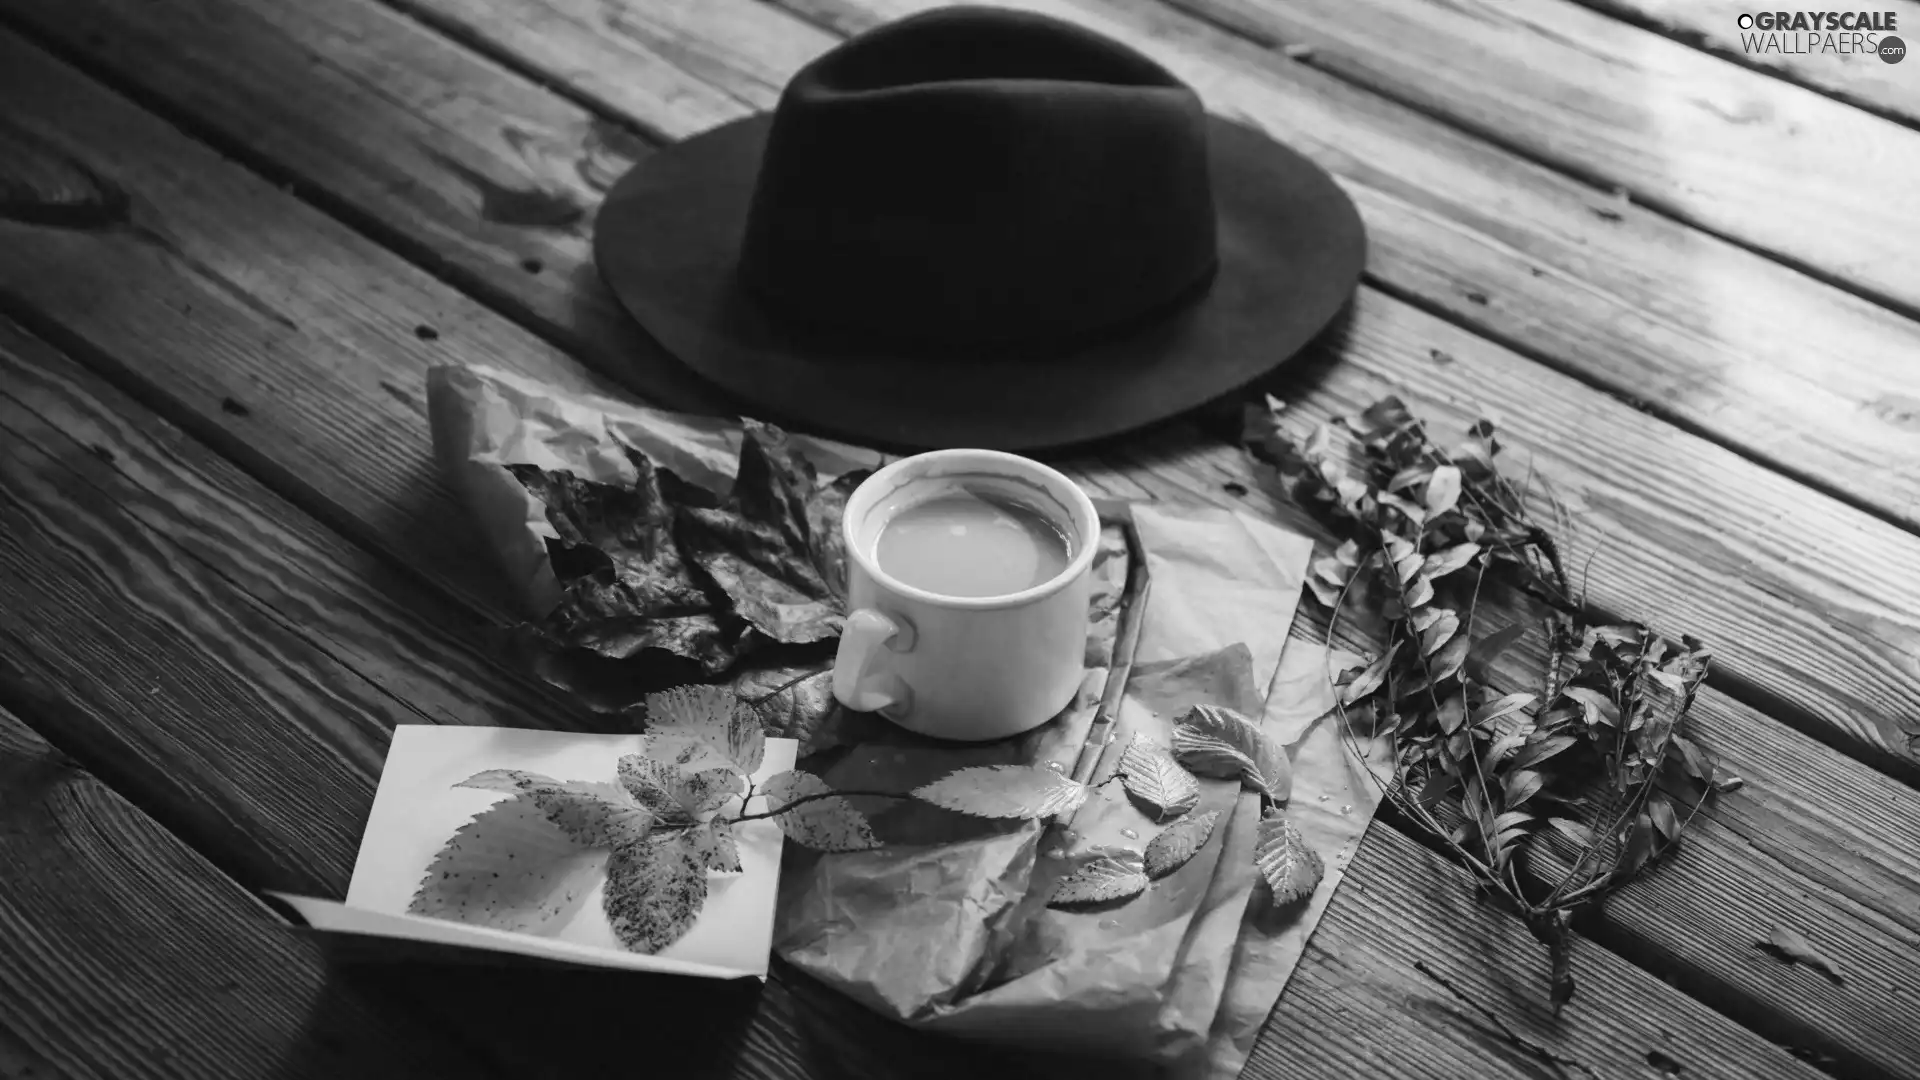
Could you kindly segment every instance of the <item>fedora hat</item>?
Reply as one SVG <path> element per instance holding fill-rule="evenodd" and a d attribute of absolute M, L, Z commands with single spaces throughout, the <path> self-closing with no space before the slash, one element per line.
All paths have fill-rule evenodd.
<path fill-rule="evenodd" d="M 1035 450 L 1097 440 L 1169 418 L 1239 389 L 1287 360 L 1331 321 L 1352 294 L 1364 264 L 1364 230 L 1353 204 L 1328 174 L 1299 154 L 1246 127 L 1205 113 L 1197 93 L 1145 55 L 1069 22 L 1000 9 L 955 6 L 901 19 L 844 42 L 797 72 L 772 112 L 726 124 L 655 153 L 614 184 L 594 221 L 594 258 L 607 285 L 643 328 L 686 366 L 770 421 L 890 447 Z"/>

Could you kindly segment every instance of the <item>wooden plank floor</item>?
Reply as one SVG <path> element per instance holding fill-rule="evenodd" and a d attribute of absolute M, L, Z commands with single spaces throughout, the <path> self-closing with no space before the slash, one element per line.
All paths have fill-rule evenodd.
<path fill-rule="evenodd" d="M 489 363 L 561 384 L 707 409 L 724 403 L 668 367 L 599 290 L 587 254 L 591 207 L 613 177 L 656 145 L 770 105 L 789 74 L 847 33 L 928 5 L 918 0 L 702 0 L 609 4 L 579 0 L 8 0 L 0 15 L 0 313 L 0 446 L 0 700 L 42 735 L 0 733 L 0 769 L 62 749 L 234 896 L 269 886 L 341 892 L 388 732 L 401 721 L 575 726 L 593 721 L 490 660 L 491 628 L 511 613 L 427 455 L 421 375 L 440 358 Z M 1547 101 L 1506 127 L 1484 94 L 1579 75 L 1538 71 L 1508 38 L 1602 19 L 1601 40 L 1643 61 L 1637 75 L 1798 104 L 1900 157 L 1920 138 L 1794 71 L 1792 86 L 1646 28 L 1557 2 L 1498 12 L 1493 32 L 1433 4 L 1412 23 L 1484 50 L 1492 77 L 1400 87 L 1402 57 L 1368 56 L 1346 8 L 1233 0 L 1023 0 L 1138 44 L 1199 86 L 1210 105 L 1299 144 L 1339 174 L 1368 217 L 1375 255 L 1353 319 L 1276 387 L 1306 416 L 1332 416 L 1392 389 L 1454 427 L 1487 409 L 1580 506 L 1600 606 L 1709 637 L 1723 661 L 1699 708 L 1703 737 L 1750 786 L 1707 813 L 1680 860 L 1581 926 L 1579 1003 L 1557 1022 L 1542 1011 L 1541 957 L 1516 922 L 1473 904 L 1459 872 L 1385 824 L 1372 830 L 1256 1051 L 1248 1076 L 1455 1075 L 1920 1076 L 1920 810 L 1914 740 L 1920 728 L 1920 431 L 1897 403 L 1920 400 L 1920 328 L 1903 313 L 1901 263 L 1820 269 L 1875 246 L 1730 228 L 1678 196 L 1641 207 L 1596 193 L 1589 149 L 1553 141 Z M 682 1063 L 687 1076 L 1071 1075 L 1074 1068 L 919 1038 L 781 970 L 755 1004 L 716 1002 L 731 1053 Z M 244 1046 L 202 1048 L 193 1072 L 127 1052 L 170 1014 L 138 1011 L 106 1032 L 0 1010 L 0 1075 L 251 1075 L 256 1047 L 290 1049 L 264 995 Z M 1180 425 L 1061 464 L 1099 494 L 1252 506 L 1297 523 L 1237 453 L 1203 428 Z M 553 1071 L 536 1049 L 431 983 L 397 992 L 396 1042 L 369 1048 L 374 1074 L 442 1047 L 478 1075 Z M 99 1009 L 48 951 L 0 947 L 0 981 Z M 1779 924 L 1802 929 L 1848 973 L 1838 984 L 1752 947 Z M 588 1039 L 570 1073 L 619 1061 L 619 1046 Z M 1644 149 L 1656 134 L 1609 113 L 1609 137 Z M 1306 26 L 1318 51 L 1373 65 L 1298 62 Z M 1661 180 L 1631 156 L 1598 162 L 1638 181 Z M 1510 1034 L 1455 999 L 1434 974 L 1494 1011 Z M 1892 203 L 1876 244 L 1909 235 Z M 22 816 L 0 791 L 0 844 Z M 61 205 L 65 228 L 19 209 Z M 83 951 L 99 928 L 61 923 Z"/>

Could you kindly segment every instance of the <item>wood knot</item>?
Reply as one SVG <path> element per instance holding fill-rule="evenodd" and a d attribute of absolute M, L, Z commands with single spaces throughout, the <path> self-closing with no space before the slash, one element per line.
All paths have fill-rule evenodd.
<path fill-rule="evenodd" d="M 47 227 L 84 230 L 109 228 L 128 223 L 130 201 L 126 192 L 76 159 L 29 132 L 0 121 L 0 220 Z"/>

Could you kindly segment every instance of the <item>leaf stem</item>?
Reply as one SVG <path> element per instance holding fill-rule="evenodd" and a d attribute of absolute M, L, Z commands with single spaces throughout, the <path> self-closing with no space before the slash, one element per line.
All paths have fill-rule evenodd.
<path fill-rule="evenodd" d="M 733 824 L 776 817 L 804 804 L 828 798 L 850 796 L 878 797 L 904 800 L 913 797 L 905 793 L 864 790 L 838 790 L 811 794 L 798 798 L 775 809 L 752 814 L 742 814 L 730 819 Z"/>

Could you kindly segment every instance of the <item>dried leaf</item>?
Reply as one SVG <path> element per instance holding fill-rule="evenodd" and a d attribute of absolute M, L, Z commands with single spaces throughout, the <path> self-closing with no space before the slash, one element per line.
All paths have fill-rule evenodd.
<path fill-rule="evenodd" d="M 1466 567 L 1482 550 L 1480 544 L 1470 542 L 1458 544 L 1442 550 L 1427 557 L 1425 568 L 1426 576 L 1431 580 L 1436 580 Z"/>
<path fill-rule="evenodd" d="M 1431 602 L 1434 596 L 1434 591 L 1430 582 L 1424 577 L 1416 577 L 1406 581 L 1403 602 L 1408 610 L 1415 610 L 1425 606 Z"/>
<path fill-rule="evenodd" d="M 1370 664 L 1351 682 L 1341 688 L 1341 704 L 1350 706 L 1378 690 L 1384 680 L 1392 661 L 1397 655 L 1402 643 L 1397 641 L 1389 650 Z"/>
<path fill-rule="evenodd" d="M 1213 832 L 1219 816 L 1219 811 L 1210 811 L 1204 814 L 1189 817 L 1163 830 L 1150 841 L 1145 851 L 1145 870 L 1150 879 L 1157 880 L 1174 872 L 1187 863 L 1205 844 Z"/>
<path fill-rule="evenodd" d="M 1025 764 L 965 767 L 912 791 L 917 798 L 953 811 L 986 818 L 1048 818 L 1072 814 L 1090 794 L 1086 786 L 1054 770 Z"/>
<path fill-rule="evenodd" d="M 1725 793 L 1735 792 L 1746 785 L 1744 779 L 1736 775 L 1730 775 L 1715 782 L 1714 787 L 1716 792 Z"/>
<path fill-rule="evenodd" d="M 1525 634 L 1524 624 L 1514 623 L 1484 637 L 1472 647 L 1467 656 L 1467 672 L 1475 680 L 1485 681 L 1489 670 L 1495 661 Z"/>
<path fill-rule="evenodd" d="M 1518 807 L 1537 793 L 1544 784 L 1544 776 L 1539 772 L 1528 768 L 1509 773 L 1506 777 L 1504 787 L 1504 804 L 1510 808 Z"/>
<path fill-rule="evenodd" d="M 1469 641 L 1465 633 L 1451 638 L 1429 661 L 1430 678 L 1433 684 L 1437 684 L 1460 673 L 1469 651 Z"/>
<path fill-rule="evenodd" d="M 686 844 L 641 843 L 622 847 L 607 861 L 603 908 L 614 934 L 629 951 L 653 955 L 680 939 L 695 923 L 708 895 L 706 866 Z"/>
<path fill-rule="evenodd" d="M 1536 695 L 1529 693 L 1513 693 L 1482 705 L 1472 713 L 1472 722 L 1476 725 L 1488 724 L 1517 712 L 1536 701 Z"/>
<path fill-rule="evenodd" d="M 1292 778 L 1291 764 L 1284 747 L 1265 733 L 1259 725 L 1229 708 L 1197 703 L 1176 718 L 1173 736 L 1173 750 L 1177 760 L 1199 775 L 1221 778 L 1238 778 L 1275 801 L 1284 802 L 1290 797 Z"/>
<path fill-rule="evenodd" d="M 1459 501 L 1462 488 L 1462 474 L 1458 466 L 1447 465 L 1436 468 L 1427 485 L 1424 500 L 1428 512 L 1435 517 L 1452 509 Z"/>
<path fill-rule="evenodd" d="M 1144 870 L 1144 856 L 1140 852 L 1125 848 L 1104 850 L 1072 874 L 1059 881 L 1049 902 L 1051 906 L 1105 903 L 1137 895 L 1147 887 L 1149 880 Z"/>
<path fill-rule="evenodd" d="M 787 837 L 806 847 L 825 852 L 868 850 L 879 846 L 865 817 L 842 796 L 831 794 L 832 788 L 820 776 L 792 769 L 769 778 L 763 786 L 768 808 L 779 812 L 775 819 Z"/>
<path fill-rule="evenodd" d="M 1148 741 L 1137 733 L 1125 749 L 1119 764 L 1122 782 L 1129 795 L 1152 809 L 1156 823 L 1164 822 L 1192 810 L 1199 802 L 1200 786 L 1196 778 L 1177 762 L 1169 750 Z"/>
<path fill-rule="evenodd" d="M 758 717 L 762 731 L 769 736 L 795 739 L 804 746 L 837 703 L 832 695 L 832 671 L 808 667 L 784 668 L 759 669 L 743 672 L 733 683 L 733 691 Z"/>
<path fill-rule="evenodd" d="M 549 541 L 549 560 L 562 588 L 562 600 L 539 626 L 546 639 L 559 648 L 583 648 L 614 659 L 630 659 L 649 649 L 660 649 L 698 662 L 708 672 L 718 672 L 738 656 L 737 636 L 727 628 L 728 606 L 707 591 L 687 563 L 673 535 L 675 510 L 662 493 L 659 475 L 645 454 L 627 451 L 638 478 L 633 488 L 589 482 L 565 471 L 550 471 L 527 465 L 509 466 L 510 473 L 544 506 L 546 519 L 558 537 Z"/>
<path fill-rule="evenodd" d="M 1318 886 L 1324 874 L 1324 864 L 1320 856 L 1311 849 L 1298 829 L 1284 814 L 1271 813 L 1259 822 L 1255 851 L 1255 861 L 1272 893 L 1274 906 L 1282 906 L 1310 896 Z"/>
<path fill-rule="evenodd" d="M 1512 760 L 1511 767 L 1517 769 L 1537 765 L 1575 745 L 1578 739 L 1571 735 L 1553 735 L 1525 745 Z"/>
<path fill-rule="evenodd" d="M 1559 833 L 1579 848 L 1583 849 L 1595 843 L 1595 835 L 1587 825 L 1569 818 L 1554 817 L 1548 819 L 1548 826 Z"/>
<path fill-rule="evenodd" d="M 453 786 L 523 795 L 574 842 L 587 847 L 607 847 L 637 839 L 647 833 L 655 816 L 644 806 L 636 804 L 619 785 L 603 782 L 561 781 L 523 770 L 497 769 L 480 772 Z"/>
<path fill-rule="evenodd" d="M 529 794 L 499 802 L 460 827 L 432 861 L 409 905 L 409 913 L 513 931 L 535 931 L 572 912 L 599 879 L 607 858 L 606 850 L 581 844 L 553 822 Z"/>
<path fill-rule="evenodd" d="M 1427 608 L 1422 611 L 1438 610 L 1439 614 L 1433 618 L 1426 620 L 1427 625 L 1421 628 L 1422 655 L 1431 656 L 1444 645 L 1448 643 L 1459 628 L 1459 619 L 1452 610 Z"/>
<path fill-rule="evenodd" d="M 675 518 L 676 536 L 689 561 L 697 565 L 729 600 L 734 610 L 758 631 L 774 641 L 799 644 L 837 637 L 844 608 L 835 579 L 845 580 L 837 507 L 843 506 L 846 492 L 861 477 L 856 473 L 822 488 L 810 463 L 790 446 L 784 432 L 773 426 L 747 420 L 734 487 L 724 508 L 681 507 Z"/>
<path fill-rule="evenodd" d="M 1759 947 L 1790 963 L 1800 963 L 1824 974 L 1837 985 L 1844 981 L 1838 965 L 1824 955 L 1803 935 L 1792 929 L 1777 925 L 1771 929 L 1768 940 L 1755 942 Z"/>

